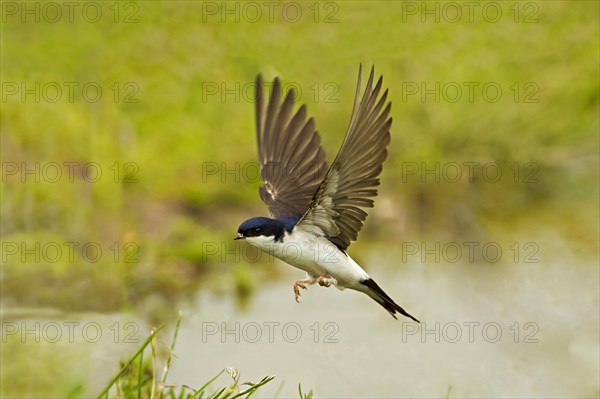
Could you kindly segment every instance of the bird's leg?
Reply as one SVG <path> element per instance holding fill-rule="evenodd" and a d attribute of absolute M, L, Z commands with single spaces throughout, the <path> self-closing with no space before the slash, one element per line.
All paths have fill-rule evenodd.
<path fill-rule="evenodd" d="M 317 277 L 317 281 L 320 286 L 326 287 L 330 287 L 333 283 L 333 279 L 330 275 L 326 274 L 324 274 Z"/>
<path fill-rule="evenodd" d="M 300 295 L 299 288 L 305 289 L 306 291 L 306 284 L 312 285 L 313 284 L 318 280 L 315 276 L 309 275 L 307 279 L 303 280 L 298 280 L 294 282 L 294 286 L 293 286 L 295 297 L 296 302 L 299 303 L 299 297 Z"/>

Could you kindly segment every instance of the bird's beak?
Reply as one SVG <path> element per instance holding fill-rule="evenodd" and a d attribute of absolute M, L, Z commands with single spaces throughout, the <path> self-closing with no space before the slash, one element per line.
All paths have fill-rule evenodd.
<path fill-rule="evenodd" d="M 234 238 L 234 240 L 244 239 L 245 238 L 243 234 L 239 233 L 238 232 Z"/>

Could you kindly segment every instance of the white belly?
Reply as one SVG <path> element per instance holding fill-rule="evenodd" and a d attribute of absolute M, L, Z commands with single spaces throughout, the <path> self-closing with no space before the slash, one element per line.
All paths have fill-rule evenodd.
<path fill-rule="evenodd" d="M 247 242 L 293 266 L 305 271 L 313 276 L 328 274 L 337 280 L 336 287 L 341 288 L 353 288 L 363 280 L 369 278 L 368 274 L 349 256 L 341 251 L 324 237 L 317 237 L 311 234 L 296 229 L 290 234 L 286 233 L 281 243 L 265 237 L 254 237 L 246 239 Z"/>

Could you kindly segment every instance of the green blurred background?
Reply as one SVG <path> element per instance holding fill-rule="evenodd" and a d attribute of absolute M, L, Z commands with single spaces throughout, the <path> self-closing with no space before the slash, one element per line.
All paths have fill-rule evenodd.
<path fill-rule="evenodd" d="M 150 323 L 173 319 L 180 303 L 205 288 L 237 297 L 242 308 L 264 279 L 276 279 L 280 267 L 265 260 L 249 261 L 231 240 L 239 223 L 252 215 L 267 215 L 257 194 L 256 161 L 252 83 L 257 72 L 269 80 L 276 76 L 299 90 L 299 100 L 315 118 L 329 160 L 333 159 L 349 122 L 359 63 L 368 70 L 373 64 L 390 91 L 394 121 L 388 159 L 384 166 L 380 196 L 357 243 L 349 251 L 359 262 L 364 253 L 403 241 L 472 241 L 509 240 L 514 230 L 552 231 L 581 257 L 598 257 L 598 200 L 599 10 L 598 1 L 496 2 L 503 14 L 496 23 L 481 13 L 485 2 L 476 7 L 470 22 L 465 3 L 457 2 L 464 15 L 454 23 L 454 10 L 443 3 L 370 1 L 277 3 L 271 21 L 266 3 L 177 1 L 95 2 L 103 14 L 96 22 L 82 16 L 86 3 L 77 2 L 72 23 L 64 3 L 58 3 L 63 14 L 56 23 L 45 3 L 3 2 L 1 54 L 2 94 L 1 129 L 2 183 L 1 232 L 3 247 L 1 294 L 3 318 L 12 320 L 41 308 L 72 312 L 131 312 Z M 70 260 L 66 250 L 53 262 L 14 252 L 7 242 L 30 247 L 69 243 L 97 243 L 103 251 L 97 262 L 87 261 L 80 250 Z M 38 391 L 9 388 L 6 382 L 19 373 L 2 370 L 3 394 L 64 392 L 61 380 L 48 382 Z M 448 164 L 462 165 L 462 175 L 457 181 L 420 174 L 424 168 L 441 170 Z M 503 176 L 492 183 L 481 178 L 482 164 L 499 165 Z M 42 171 L 52 162 L 61 165 L 63 177 L 50 183 Z M 489 82 L 503 90 L 496 102 L 485 99 L 481 88 Z M 81 89 L 89 83 L 103 91 L 98 101 L 87 100 Z M 422 83 L 428 90 L 440 85 L 438 100 L 433 93 L 421 98 Z M 91 162 L 103 173 L 97 182 L 89 176 Z M 475 178 L 470 180 L 464 163 L 476 162 Z M 468 100 L 466 82 L 476 82 L 473 101 Z M 24 7 L 36 8 L 42 18 L 22 14 Z M 74 162 L 74 181 L 68 180 L 66 162 Z M 55 82 L 62 88 L 62 98 L 53 102 Z M 23 169 L 33 170 L 38 162 L 40 181 Z M 457 101 L 452 101 L 456 85 L 464 89 Z M 76 83 L 71 101 L 66 81 Z M 38 92 L 24 95 L 23 86 Z M 263 15 L 255 21 L 256 6 Z M 416 166 L 417 174 L 406 173 Z"/>

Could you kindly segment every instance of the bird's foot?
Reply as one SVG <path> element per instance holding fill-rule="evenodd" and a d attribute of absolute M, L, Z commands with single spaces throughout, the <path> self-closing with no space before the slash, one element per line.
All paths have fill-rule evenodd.
<path fill-rule="evenodd" d="M 306 286 L 305 286 L 304 282 L 299 280 L 300 281 L 295 281 L 293 288 L 294 289 L 295 299 L 297 303 L 299 303 L 299 299 L 300 293 L 299 288 L 302 288 L 306 290 Z"/>
<path fill-rule="evenodd" d="M 317 280 L 313 277 L 303 280 L 298 280 L 294 282 L 293 291 L 294 289 L 295 299 L 298 304 L 299 302 L 300 293 L 299 288 L 306 290 L 306 284 L 314 284 Z"/>
<path fill-rule="evenodd" d="M 319 285 L 325 287 L 330 287 L 333 283 L 332 279 L 333 280 L 331 276 L 327 274 L 324 274 L 317 277 L 317 281 Z"/>

